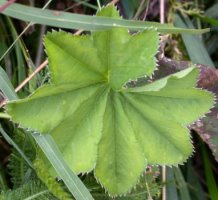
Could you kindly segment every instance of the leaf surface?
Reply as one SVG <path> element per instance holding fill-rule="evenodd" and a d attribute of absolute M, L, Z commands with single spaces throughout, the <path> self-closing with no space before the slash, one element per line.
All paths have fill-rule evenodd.
<path fill-rule="evenodd" d="M 94 170 L 96 177 L 109 193 L 114 196 L 127 193 L 138 181 L 147 164 L 176 165 L 185 161 L 192 152 L 192 147 L 187 126 L 208 111 L 212 105 L 214 100 L 213 95 L 205 91 L 194 88 L 199 71 L 194 67 L 190 68 L 141 87 L 133 88 L 124 87 L 127 81 L 136 79 L 143 76 L 149 77 L 156 68 L 155 59 L 159 40 L 158 33 L 154 30 L 146 30 L 131 36 L 125 28 L 115 28 L 110 30 L 95 32 L 90 35 L 80 36 L 75 36 L 62 32 L 49 33 L 45 39 L 46 50 L 48 54 L 51 73 L 51 83 L 40 88 L 28 98 L 9 103 L 6 108 L 14 121 L 29 129 L 45 134 L 51 134 L 62 152 L 64 158 L 74 172 L 83 173 Z M 111 5 L 99 11 L 98 16 L 112 17 L 119 19 L 119 14 Z"/>
<path fill-rule="evenodd" d="M 111 18 L 107 16 L 92 16 L 72 13 L 61 11 L 45 9 L 38 8 L 30 6 L 26 6 L 18 3 L 13 3 L 5 9 L 2 13 L 7 16 L 26 21 L 33 23 L 42 24 L 54 27 L 71 29 L 94 30 L 106 30 L 110 29 L 114 27 L 122 27 L 137 31 L 146 29 L 151 27 L 155 27 L 159 32 L 164 33 L 182 33 L 197 34 L 201 34 L 209 32 L 210 30 L 209 28 L 201 29 L 187 29 L 176 27 L 171 24 L 163 24 L 155 22 L 134 20 L 117 19 Z M 8 2 L 5 0 L 0 0 L 0 7 L 6 4 Z"/>
<path fill-rule="evenodd" d="M 200 75 L 198 79 L 197 87 L 200 88 L 206 89 L 211 92 L 216 96 L 215 102 L 213 108 L 211 108 L 210 112 L 206 113 L 204 118 L 202 118 L 189 126 L 189 128 L 195 130 L 203 140 L 206 144 L 207 143 L 211 150 L 216 160 L 218 161 L 218 122 L 217 124 L 218 118 L 218 102 L 217 104 L 218 89 L 217 84 L 218 86 L 218 69 L 212 68 L 210 66 L 200 65 L 199 63 L 198 67 L 200 71 Z M 177 72 L 186 68 L 189 67 L 190 63 L 186 61 L 176 61 L 164 58 L 163 59 L 159 61 L 160 68 L 154 73 L 153 80 L 157 80 L 161 77 Z"/>

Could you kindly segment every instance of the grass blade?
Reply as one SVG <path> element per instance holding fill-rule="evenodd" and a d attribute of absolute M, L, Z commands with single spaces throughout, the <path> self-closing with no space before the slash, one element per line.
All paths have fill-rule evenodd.
<path fill-rule="evenodd" d="M 188 160 L 186 171 L 187 171 L 187 176 L 186 174 L 187 179 L 187 183 L 189 187 L 189 192 L 192 200 L 207 200 L 208 198 L 207 194 L 204 190 L 202 186 L 199 178 L 199 174 L 197 174 L 197 172 L 195 168 L 194 168 L 192 163 L 191 160 Z"/>
<path fill-rule="evenodd" d="M 147 28 L 152 27 L 157 28 L 158 31 L 164 33 L 182 33 L 201 34 L 209 31 L 209 29 L 190 29 L 178 28 L 168 24 L 162 24 L 155 22 L 148 22 L 128 20 L 118 19 L 114 19 L 106 17 L 86 16 L 88 15 L 75 14 L 64 12 L 50 10 L 46 9 L 44 10 L 37 8 L 22 5 L 14 3 L 4 10 L 3 14 L 20 20 L 29 21 L 40 24 L 43 24 L 60 28 L 78 29 L 87 30 L 102 30 L 109 29 L 113 27 L 124 27 L 133 30 L 143 30 Z M 3 5 L 6 1 L 4 0 L 0 0 L 0 5 Z"/>
<path fill-rule="evenodd" d="M 211 18 L 217 18 L 218 16 L 218 11 L 217 13 L 218 7 L 218 3 L 216 3 L 211 6 L 211 7 L 206 10 L 205 15 Z"/>
<path fill-rule="evenodd" d="M 206 178 L 207 185 L 210 197 L 211 200 L 217 200 L 218 194 L 218 189 L 215 178 L 214 177 L 211 167 L 211 164 L 204 144 L 202 142 L 201 149 L 203 157 L 204 165 L 204 170 Z"/>
<path fill-rule="evenodd" d="M 193 63 L 198 64 L 202 64 L 214 67 L 214 65 L 204 45 L 202 41 L 199 37 L 191 35 L 183 34 L 182 33 L 182 37 L 187 50 L 190 58 Z M 193 26 L 189 18 L 187 17 L 182 19 L 179 15 L 176 15 L 176 19 L 175 23 L 178 27 L 179 26 L 186 28 L 190 28 L 193 27 Z"/>
<path fill-rule="evenodd" d="M 22 55 L 27 54 L 23 45 L 22 41 L 19 39 L 17 43 L 14 45 L 15 49 L 16 60 L 18 79 L 18 83 L 22 82 L 25 78 L 26 74 L 26 71 L 24 57 L 24 56 Z M 15 28 L 10 18 L 6 18 L 6 22 L 14 42 L 18 37 L 19 37 Z M 28 60 L 30 62 L 30 58 L 27 58 Z M 27 57 L 27 55 L 25 56 Z"/>
<path fill-rule="evenodd" d="M 94 200 L 88 190 L 84 185 L 77 175 L 74 174 L 67 165 L 63 159 L 63 158 L 58 148 L 50 135 L 42 135 L 35 133 L 32 134 L 38 144 L 46 156 L 48 160 L 49 160 L 56 171 L 57 173 L 64 182 L 68 188 L 69 190 L 76 199 L 77 200 Z"/>
<path fill-rule="evenodd" d="M 4 138 L 8 143 L 9 144 L 13 146 L 23 158 L 28 164 L 33 170 L 34 168 L 31 162 L 26 156 L 16 143 L 11 139 L 9 135 L 5 132 L 1 126 L 0 124 L 0 132 Z"/>
<path fill-rule="evenodd" d="M 179 196 L 178 195 L 176 181 L 174 175 L 174 171 L 173 173 L 174 168 L 170 168 L 168 167 L 166 168 L 167 172 L 166 170 L 167 174 L 166 172 L 167 175 L 166 180 L 166 196 L 167 200 L 179 200 Z"/>
<path fill-rule="evenodd" d="M 17 94 L 16 94 L 12 85 L 7 75 L 4 70 L 0 67 L 0 89 L 4 94 L 6 97 L 7 98 L 11 100 L 15 100 L 18 99 Z"/>
<path fill-rule="evenodd" d="M 180 196 L 180 200 L 191 200 L 187 185 L 187 184 L 184 179 L 183 175 L 180 169 L 179 168 L 175 168 L 174 166 L 173 171 L 174 169 L 174 175 L 177 182 L 178 187 Z"/>
<path fill-rule="evenodd" d="M 195 16 L 201 19 L 201 21 L 206 22 L 214 26 L 218 26 L 218 20 L 217 20 L 213 18 L 208 17 L 206 16 L 197 15 Z"/>

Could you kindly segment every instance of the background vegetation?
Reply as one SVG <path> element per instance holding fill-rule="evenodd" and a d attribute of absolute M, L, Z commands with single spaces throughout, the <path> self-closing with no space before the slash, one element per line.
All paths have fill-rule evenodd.
<path fill-rule="evenodd" d="M 201 64 L 202 71 L 199 86 L 207 88 L 218 94 L 218 72 L 215 67 L 218 67 L 218 1 L 212 0 L 179 1 L 173 0 L 166 1 L 156 0 L 121 0 L 119 1 L 113 1 L 118 7 L 123 17 L 127 19 L 132 19 L 172 23 L 179 27 L 192 28 L 211 28 L 210 32 L 202 35 L 174 34 L 168 34 L 162 35 L 160 50 L 158 57 L 160 66 L 170 67 L 170 73 L 176 70 L 182 69 L 188 62 L 177 62 L 174 60 L 185 61 L 191 61 L 197 64 Z M 203 127 L 199 128 L 198 124 L 192 126 L 192 136 L 195 148 L 195 152 L 185 165 L 171 168 L 161 168 L 157 166 L 149 166 L 136 189 L 125 197 L 115 198 L 118 199 L 145 199 L 190 200 L 218 199 L 218 187 L 217 189 L 218 171 L 217 163 L 218 157 L 218 129 L 217 110 L 213 108 L 212 115 L 207 116 L 203 123 Z M 5 98 L 11 95 L 12 99 L 17 97 L 11 90 L 10 81 L 16 90 L 17 94 L 20 98 L 26 97 L 42 85 L 49 81 L 49 76 L 43 44 L 43 37 L 46 32 L 54 29 L 58 30 L 59 28 L 45 25 L 43 21 L 39 24 L 27 23 L 23 21 L 14 19 L 2 14 L 0 17 L 0 64 L 2 68 L 0 72 L 1 81 L 0 82 L 0 101 L 2 104 Z M 42 163 L 36 162 L 33 167 L 32 162 L 36 157 L 36 144 L 26 131 L 21 129 L 7 119 L 1 105 L 0 120 L 0 168 L 0 199 L 73 199 L 72 195 L 60 180 L 56 181 L 47 175 L 45 167 L 42 167 Z M 70 12 L 74 13 L 91 15 L 95 14 L 99 6 L 105 5 L 112 2 L 104 0 L 99 1 L 91 0 L 52 0 L 48 1 L 20 0 L 16 2 L 19 3 L 40 8 L 45 6 L 50 9 Z M 93 174 L 79 176 L 85 184 L 91 193 L 94 199 L 111 199 L 95 180 Z M 78 30 L 66 29 L 64 30 L 78 34 Z M 29 76 L 37 69 L 34 78 L 30 79 Z M 27 83 L 23 87 L 18 87 L 25 79 Z M 3 95 L 3 86 L 8 93 Z M 9 84 L 3 85 L 3 80 Z M 10 82 L 6 79 L 8 75 Z M 166 57 L 171 59 L 166 60 Z"/>

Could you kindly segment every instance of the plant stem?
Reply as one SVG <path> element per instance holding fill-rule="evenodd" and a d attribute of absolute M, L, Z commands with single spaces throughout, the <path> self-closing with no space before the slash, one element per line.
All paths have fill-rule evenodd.
<path fill-rule="evenodd" d="M 166 183 L 165 185 L 166 181 L 166 166 L 162 166 L 162 180 L 163 184 L 162 193 L 162 200 L 166 200 Z M 160 22 L 162 25 L 165 21 L 165 17 L 164 19 L 165 13 L 164 13 L 165 11 L 165 5 L 164 7 L 165 2 L 164 0 L 160 0 Z M 161 45 L 161 49 L 164 56 L 164 47 L 165 46 Z"/>
<path fill-rule="evenodd" d="M 2 12 L 9 6 L 17 0 L 10 0 L 4 4 L 0 7 L 0 14 Z"/>
<path fill-rule="evenodd" d="M 148 194 L 148 200 L 153 200 L 152 196 L 151 196 L 149 187 L 147 181 L 146 182 L 146 187 Z"/>
<path fill-rule="evenodd" d="M 42 64 L 37 67 L 35 71 L 31 74 L 29 75 L 31 76 L 28 76 L 15 90 L 15 92 L 17 92 L 23 87 L 40 71 L 48 64 L 48 60 L 45 60 Z"/>
<path fill-rule="evenodd" d="M 145 12 L 143 18 L 143 20 L 144 22 L 147 16 L 148 11 L 150 2 L 150 0 L 147 0 L 147 3 Z"/>
<path fill-rule="evenodd" d="M 140 15 L 145 6 L 145 0 L 142 0 L 140 3 L 139 7 L 136 12 L 136 13 L 133 18 L 134 19 L 138 19 L 138 18 Z"/>
<path fill-rule="evenodd" d="M 164 15 L 165 7 L 165 0 L 160 0 L 160 22 L 163 24 L 165 21 L 165 17 L 164 19 L 165 13 Z"/>
<path fill-rule="evenodd" d="M 162 193 L 162 200 L 166 200 L 166 166 L 162 166 L 162 180 L 163 184 Z"/>
<path fill-rule="evenodd" d="M 101 10 L 101 7 L 100 0 L 97 0 L 97 2 L 99 10 Z"/>

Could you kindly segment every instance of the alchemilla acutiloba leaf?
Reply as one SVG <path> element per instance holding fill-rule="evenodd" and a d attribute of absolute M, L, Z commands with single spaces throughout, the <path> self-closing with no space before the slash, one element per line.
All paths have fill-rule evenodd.
<path fill-rule="evenodd" d="M 56 32 L 48 33 L 45 38 L 45 45 L 48 56 L 51 75 L 51 83 L 40 88 L 27 98 L 22 100 L 11 102 L 6 107 L 8 113 L 12 116 L 12 120 L 29 129 L 45 134 L 51 134 L 55 140 L 68 164 L 74 172 L 79 173 L 94 171 L 96 178 L 109 193 L 114 196 L 127 193 L 137 183 L 147 164 L 170 165 L 177 165 L 184 162 L 192 153 L 192 146 L 188 130 L 186 126 L 195 121 L 212 107 L 215 98 L 209 92 L 194 88 L 198 77 L 198 69 L 193 66 L 187 69 L 167 77 L 140 87 L 132 88 L 124 87 L 127 82 L 143 76 L 150 77 L 156 68 L 155 54 L 158 50 L 159 36 L 157 30 L 149 29 L 132 35 L 124 28 L 118 28 L 94 32 L 90 35 L 76 36 L 63 32 Z M 102 9 L 97 15 L 118 18 L 120 14 L 112 5 Z"/>

